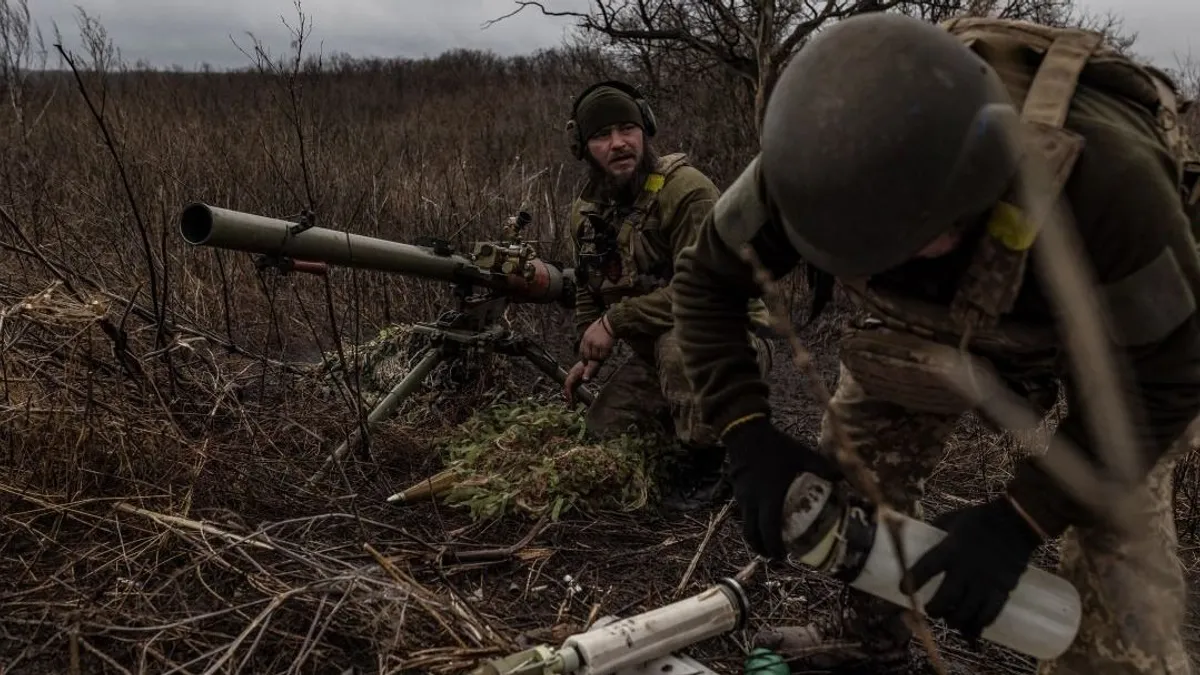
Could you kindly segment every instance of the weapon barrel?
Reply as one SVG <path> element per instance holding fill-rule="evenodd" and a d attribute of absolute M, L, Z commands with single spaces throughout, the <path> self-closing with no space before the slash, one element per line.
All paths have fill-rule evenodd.
<path fill-rule="evenodd" d="M 382 271 L 448 281 L 472 280 L 487 285 L 487 280 L 470 273 L 476 268 L 470 261 L 459 255 L 437 255 L 422 247 L 313 226 L 294 235 L 288 231 L 296 225 L 288 221 L 193 202 L 184 208 L 180 223 L 181 234 L 189 244 L 242 251 L 276 257 L 288 257 L 300 260 L 317 261 L 342 266 Z"/>

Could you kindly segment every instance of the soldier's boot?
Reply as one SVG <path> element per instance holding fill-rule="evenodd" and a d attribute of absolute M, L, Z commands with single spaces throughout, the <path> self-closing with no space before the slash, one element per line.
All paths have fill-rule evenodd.
<path fill-rule="evenodd" d="M 664 508 L 671 511 L 682 512 L 707 508 L 731 499 L 732 491 L 725 470 L 725 450 L 722 446 L 688 447 L 677 469 L 671 473 L 663 487 L 661 503 Z"/>
<path fill-rule="evenodd" d="M 881 605 L 877 599 L 859 597 L 852 611 L 842 618 L 830 617 L 802 626 L 786 626 L 765 628 L 753 637 L 753 645 L 770 649 L 780 655 L 788 665 L 792 673 L 820 673 L 834 675 L 901 675 L 910 672 L 910 644 L 912 633 L 903 620 L 902 614 Z M 852 594 L 860 593 L 851 589 Z"/>

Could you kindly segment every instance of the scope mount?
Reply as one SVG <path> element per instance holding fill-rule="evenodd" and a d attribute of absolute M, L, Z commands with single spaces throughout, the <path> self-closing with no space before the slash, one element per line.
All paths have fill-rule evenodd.
<path fill-rule="evenodd" d="M 295 218 L 294 224 L 287 229 L 290 236 L 295 236 L 303 232 L 316 226 L 317 218 L 315 211 L 305 207 Z"/>

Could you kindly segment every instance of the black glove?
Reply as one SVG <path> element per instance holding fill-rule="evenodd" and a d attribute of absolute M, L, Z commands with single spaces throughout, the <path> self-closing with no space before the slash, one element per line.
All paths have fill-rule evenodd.
<path fill-rule="evenodd" d="M 815 449 L 782 432 L 765 417 L 741 423 L 729 430 L 722 439 L 728 449 L 730 464 L 730 479 L 735 497 L 741 509 L 744 537 L 754 551 L 769 558 L 781 558 L 787 555 L 782 542 L 783 506 L 787 492 L 793 480 L 802 473 L 813 473 L 833 482 L 841 477 L 836 464 L 818 454 Z"/>
<path fill-rule="evenodd" d="M 942 619 L 972 644 L 976 643 L 982 631 L 996 619 L 1025 570 L 1033 553 L 1042 544 L 1042 539 L 1004 496 L 985 503 L 950 512 L 932 522 L 949 535 L 926 553 L 910 569 L 914 587 L 918 590 L 939 573 L 946 572 L 942 583 L 925 608 L 930 617 Z"/>

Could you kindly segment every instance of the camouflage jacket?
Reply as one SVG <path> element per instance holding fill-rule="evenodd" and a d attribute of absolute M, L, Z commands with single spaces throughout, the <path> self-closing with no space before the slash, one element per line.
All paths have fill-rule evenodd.
<path fill-rule="evenodd" d="M 1184 432 L 1200 411 L 1200 322 L 1195 311 L 1200 288 L 1200 265 L 1180 189 L 1180 168 L 1152 111 L 1122 98 L 1079 84 L 1063 126 L 1083 138 L 1082 149 L 1060 192 L 1071 211 L 1082 254 L 1110 316 L 1109 339 L 1129 367 L 1121 382 L 1123 396 L 1137 408 L 1132 416 L 1144 470 L 1148 470 Z M 723 431 L 733 422 L 754 415 L 770 415 L 769 392 L 750 353 L 739 349 L 745 324 L 741 308 L 760 293 L 751 269 L 735 251 L 748 242 L 776 279 L 801 263 L 774 213 L 758 173 L 757 158 L 724 194 L 701 229 L 696 245 L 681 255 L 675 277 L 675 317 L 687 375 L 696 388 L 703 421 Z M 848 291 L 852 284 L 870 312 L 894 329 L 953 346 L 961 336 L 948 316 L 961 285 L 989 277 L 969 274 L 977 252 L 968 245 L 942 258 L 914 260 L 867 280 L 839 280 Z M 971 351 L 1002 359 L 1049 348 L 1061 358 L 1068 346 L 1058 328 L 1059 315 L 1048 295 L 1048 283 L 1032 260 L 1018 271 L 1018 290 L 996 326 L 972 336 Z M 1020 459 L 1008 491 L 1051 537 L 1073 525 L 1088 525 L 1091 513 L 1064 492 L 1035 458 Z M 1098 462 L 1082 412 L 1073 405 L 1055 432 Z M 1079 400 L 1072 373 L 1059 371 L 1070 401 Z M 1036 257 L 1041 240 L 1034 239 L 1030 248 Z"/>
<path fill-rule="evenodd" d="M 659 158 L 655 172 L 649 175 L 640 194 L 632 205 L 605 203 L 595 197 L 595 188 L 590 182 L 572 204 L 571 231 L 573 249 L 577 262 L 585 271 L 577 292 L 575 322 L 577 336 L 581 336 L 591 323 L 606 314 L 617 339 L 660 335 L 672 329 L 673 290 L 670 285 L 677 258 L 684 249 L 694 243 L 702 222 L 719 197 L 719 191 L 710 179 L 687 162 L 684 154 L 678 153 Z M 765 327 L 768 323 L 766 307 L 760 299 L 750 299 L 746 306 L 753 325 Z M 607 234 L 609 243 L 601 243 Z"/>

